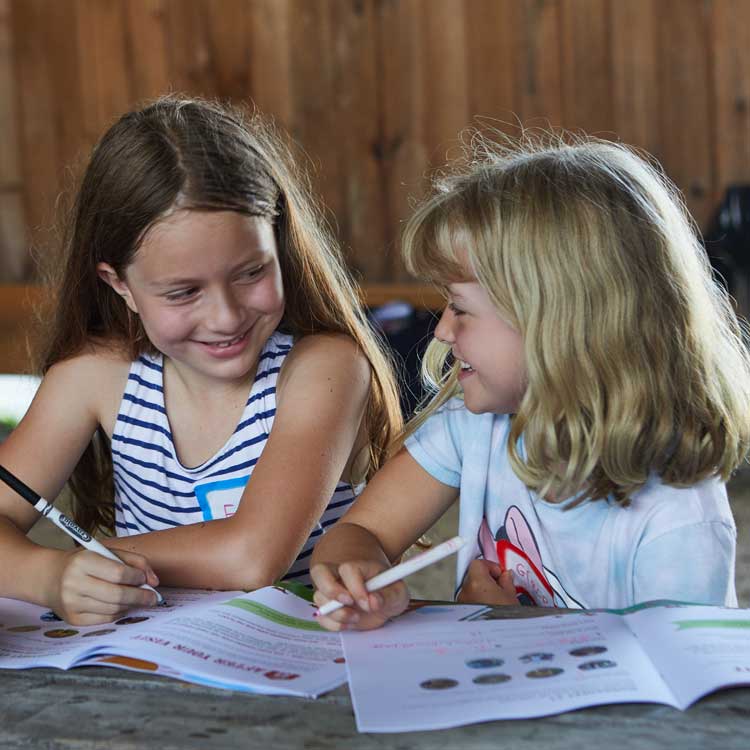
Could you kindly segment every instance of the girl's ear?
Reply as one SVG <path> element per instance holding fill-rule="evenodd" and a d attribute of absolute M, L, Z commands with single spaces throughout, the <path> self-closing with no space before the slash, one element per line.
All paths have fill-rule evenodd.
<path fill-rule="evenodd" d="M 121 296 L 130 310 L 137 314 L 138 310 L 127 283 L 122 279 L 119 276 L 112 266 L 107 263 L 101 262 L 97 264 L 97 272 L 101 280 L 110 286 L 117 294 Z"/>

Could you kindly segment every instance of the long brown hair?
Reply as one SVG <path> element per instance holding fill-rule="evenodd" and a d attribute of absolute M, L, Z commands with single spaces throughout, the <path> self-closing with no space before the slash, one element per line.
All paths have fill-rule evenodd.
<path fill-rule="evenodd" d="M 39 367 L 44 374 L 55 363 L 81 353 L 98 340 L 122 347 L 132 359 L 152 348 L 139 321 L 116 294 L 97 277 L 97 263 L 108 262 L 121 278 L 150 229 L 173 208 L 207 211 L 233 211 L 270 221 L 275 229 L 285 293 L 285 310 L 282 326 L 296 338 L 326 331 L 351 335 L 371 363 L 371 386 L 365 417 L 369 453 L 360 479 L 371 476 L 383 461 L 392 438 L 402 428 L 397 389 L 389 360 L 366 320 L 358 290 L 351 279 L 319 206 L 313 199 L 308 179 L 295 160 L 285 137 L 262 118 L 216 102 L 170 95 L 120 117 L 95 146 L 63 230 L 62 261 L 51 264 L 53 301 Z M 114 518 L 113 504 L 100 501 L 105 492 L 112 496 L 112 462 L 107 439 L 100 428 L 70 477 L 76 520 L 86 529 L 112 530 Z"/>

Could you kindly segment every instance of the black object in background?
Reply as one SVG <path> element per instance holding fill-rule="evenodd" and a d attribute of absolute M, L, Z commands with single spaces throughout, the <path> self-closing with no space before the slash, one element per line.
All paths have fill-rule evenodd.
<path fill-rule="evenodd" d="M 374 326 L 381 334 L 393 352 L 397 368 L 401 405 L 403 414 L 406 420 L 412 416 L 416 407 L 425 396 L 420 374 L 421 363 L 424 352 L 433 335 L 439 316 L 434 311 L 416 310 L 406 302 L 392 302 L 369 311 L 369 317 Z"/>
<path fill-rule="evenodd" d="M 726 285 L 731 294 L 735 294 L 739 285 L 746 284 L 750 274 L 750 184 L 732 185 L 727 190 L 704 236 L 705 247 L 712 265 Z"/>

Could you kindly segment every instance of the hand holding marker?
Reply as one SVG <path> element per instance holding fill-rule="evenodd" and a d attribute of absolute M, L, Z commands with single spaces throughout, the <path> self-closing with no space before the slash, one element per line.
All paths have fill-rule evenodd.
<path fill-rule="evenodd" d="M 388 569 L 372 577 L 365 583 L 365 587 L 368 592 L 374 592 L 400 580 L 415 572 L 456 552 L 466 543 L 462 536 L 457 536 L 404 562 Z M 334 599 L 327 602 L 318 609 L 318 615 L 326 616 L 346 605 Z"/>
<path fill-rule="evenodd" d="M 9 471 L 0 465 L 0 479 L 27 501 L 38 511 L 85 548 L 118 563 L 125 564 L 116 554 L 96 540 L 72 520 L 57 510 L 46 500 L 37 494 Z M 156 593 L 158 605 L 164 605 L 165 601 L 159 592 L 148 584 L 144 584 L 139 587 Z"/>

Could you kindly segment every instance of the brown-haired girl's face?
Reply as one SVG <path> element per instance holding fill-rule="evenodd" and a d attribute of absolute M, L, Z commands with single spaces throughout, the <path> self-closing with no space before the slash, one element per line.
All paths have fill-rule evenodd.
<path fill-rule="evenodd" d="M 243 381 L 254 372 L 263 345 L 281 321 L 284 311 L 284 293 L 274 230 L 269 221 L 230 211 L 210 212 L 194 210 L 178 210 L 154 226 L 148 233 L 121 279 L 108 264 L 99 264 L 99 275 L 118 292 L 132 311 L 138 314 L 150 342 L 173 362 L 176 369 L 188 380 L 215 380 L 229 383 Z"/>
<path fill-rule="evenodd" d="M 455 282 L 448 285 L 449 301 L 435 330 L 435 337 L 451 346 L 453 357 L 461 363 L 459 382 L 463 390 L 465 407 L 473 413 L 514 413 L 518 408 L 526 386 L 527 376 L 523 339 L 520 333 L 501 317 L 484 288 L 476 281 L 466 282 Z"/>

